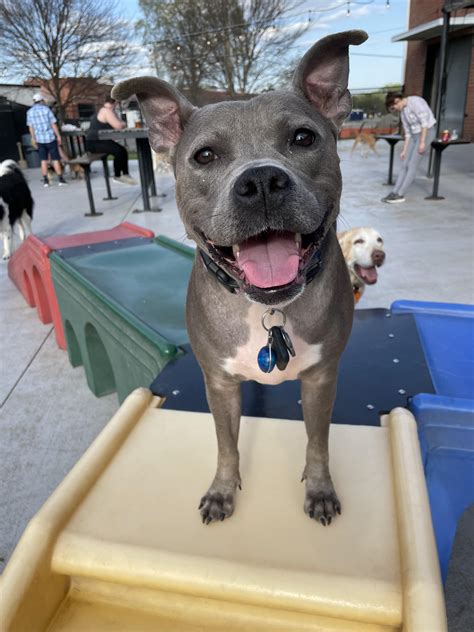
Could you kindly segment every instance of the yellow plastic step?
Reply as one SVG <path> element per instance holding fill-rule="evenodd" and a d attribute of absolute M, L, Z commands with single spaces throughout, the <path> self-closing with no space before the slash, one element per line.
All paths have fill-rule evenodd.
<path fill-rule="evenodd" d="M 249 631 L 378 630 L 446 630 L 444 602 L 414 418 L 406 409 L 394 409 L 382 427 L 333 425 L 330 436 L 331 472 L 344 512 L 326 529 L 310 519 L 303 513 L 304 487 L 300 482 L 307 442 L 303 423 L 243 417 L 239 444 L 243 490 L 238 493 L 236 510 L 230 520 L 206 526 L 201 523 L 197 505 L 214 475 L 217 452 L 213 419 L 207 414 L 160 410 L 160 400 L 143 388 L 130 395 L 109 424 L 28 526 L 3 575 L 1 589 L 2 630 L 22 631 L 195 630 Z"/>

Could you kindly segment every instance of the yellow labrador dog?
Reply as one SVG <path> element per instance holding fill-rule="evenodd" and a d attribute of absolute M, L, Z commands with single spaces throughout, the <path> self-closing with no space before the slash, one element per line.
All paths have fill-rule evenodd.
<path fill-rule="evenodd" d="M 374 228 L 368 227 L 358 227 L 342 232 L 337 235 L 349 272 L 354 294 L 354 299 L 356 303 L 360 300 L 366 285 L 372 285 L 376 283 L 378 278 L 377 268 L 383 265 L 385 258 L 384 243 L 382 237 Z"/>

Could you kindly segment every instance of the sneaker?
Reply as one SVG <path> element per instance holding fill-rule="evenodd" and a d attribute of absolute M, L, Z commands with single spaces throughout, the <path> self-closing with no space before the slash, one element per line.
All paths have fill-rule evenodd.
<path fill-rule="evenodd" d="M 59 177 L 58 186 L 64 186 L 69 184 L 64 180 L 64 179 L 62 176 Z"/>
<path fill-rule="evenodd" d="M 45 188 L 50 186 L 50 185 L 49 181 L 47 177 L 44 177 L 43 180 L 43 185 Z"/>
<path fill-rule="evenodd" d="M 380 201 L 385 202 L 386 202 L 393 199 L 398 195 L 393 192 L 392 192 L 389 194 Z"/>
<path fill-rule="evenodd" d="M 114 177 L 113 180 L 115 182 L 128 185 L 137 185 L 138 183 L 136 180 L 129 175 L 128 174 L 124 174 L 124 175 L 118 177 Z"/>
<path fill-rule="evenodd" d="M 400 195 L 394 194 L 393 197 L 390 198 L 385 200 L 386 202 L 390 204 L 395 203 L 401 203 L 405 202 L 405 198 L 404 197 Z"/>

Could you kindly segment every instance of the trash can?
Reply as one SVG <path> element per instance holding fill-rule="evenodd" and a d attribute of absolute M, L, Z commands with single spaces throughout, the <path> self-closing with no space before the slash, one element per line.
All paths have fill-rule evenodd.
<path fill-rule="evenodd" d="M 37 149 L 33 148 L 30 134 L 23 134 L 22 137 L 22 142 L 24 153 L 28 168 L 39 168 L 40 164 L 39 153 Z"/>

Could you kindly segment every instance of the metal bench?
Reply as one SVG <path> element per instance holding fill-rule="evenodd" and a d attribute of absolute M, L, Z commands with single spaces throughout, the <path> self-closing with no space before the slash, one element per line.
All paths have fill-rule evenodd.
<path fill-rule="evenodd" d="M 104 214 L 96 211 L 94 201 L 90 178 L 91 169 L 90 168 L 92 163 L 99 160 L 102 161 L 103 166 L 104 178 L 106 183 L 107 193 L 109 195 L 102 200 L 114 200 L 118 198 L 112 196 L 111 191 L 109 174 L 107 160 L 107 154 L 103 153 L 92 153 L 88 152 L 65 162 L 70 165 L 78 165 L 83 167 L 90 209 L 90 212 L 85 214 L 85 216 L 96 217 Z"/>

